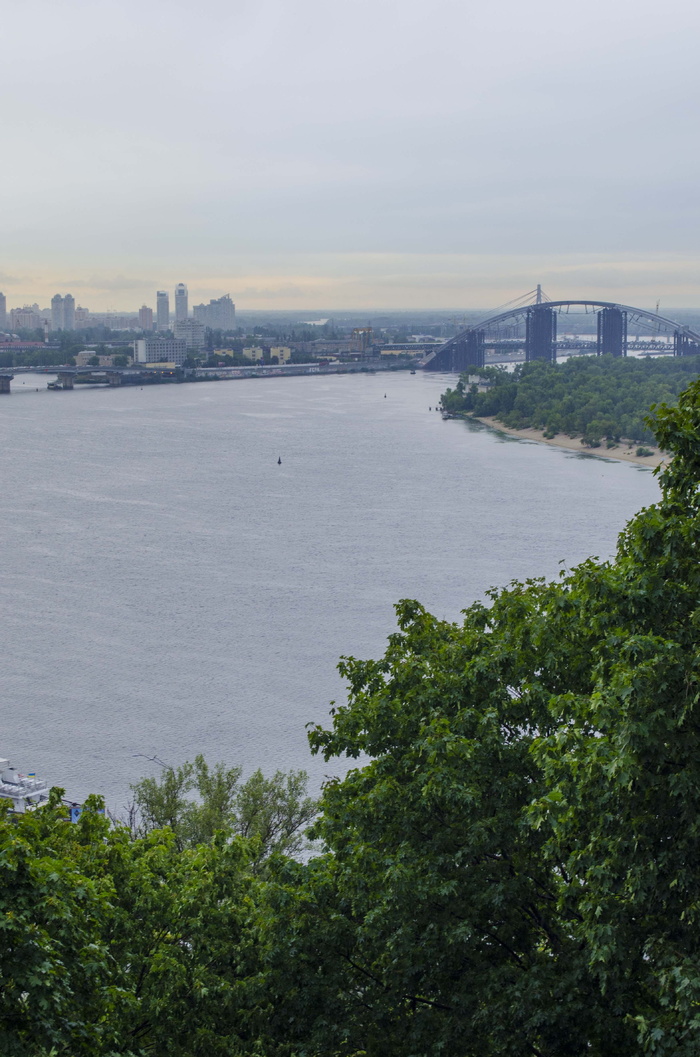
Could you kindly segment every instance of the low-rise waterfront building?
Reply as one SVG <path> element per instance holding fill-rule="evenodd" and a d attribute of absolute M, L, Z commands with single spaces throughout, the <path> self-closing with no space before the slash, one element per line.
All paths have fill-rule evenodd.
<path fill-rule="evenodd" d="M 139 363 L 168 363 L 178 367 L 183 364 L 187 356 L 188 351 L 186 341 L 180 338 L 154 337 L 138 339 L 134 342 L 134 360 Z"/>
<path fill-rule="evenodd" d="M 133 357 L 123 350 L 112 354 L 97 354 L 94 349 L 85 349 L 75 355 L 76 366 L 92 366 L 93 365 L 89 362 L 97 356 L 99 367 L 107 367 L 114 366 L 114 357 L 126 355 L 130 362 Z"/>

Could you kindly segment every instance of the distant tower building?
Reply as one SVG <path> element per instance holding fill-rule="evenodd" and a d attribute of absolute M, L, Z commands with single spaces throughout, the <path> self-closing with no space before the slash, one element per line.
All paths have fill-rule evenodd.
<path fill-rule="evenodd" d="M 22 329 L 36 329 L 43 325 L 37 303 L 32 305 L 26 305 L 22 308 L 16 308 L 11 310 L 10 315 L 10 327 L 13 332 Z"/>
<path fill-rule="evenodd" d="M 0 292 L 0 330 L 6 330 L 7 324 L 7 317 L 6 298 L 4 294 Z"/>
<path fill-rule="evenodd" d="M 55 331 L 64 329 L 64 299 L 60 294 L 55 294 L 51 301 L 51 329 Z"/>
<path fill-rule="evenodd" d="M 188 319 L 188 292 L 185 284 L 179 283 L 175 288 L 175 318 L 176 322 L 182 321 Z"/>
<path fill-rule="evenodd" d="M 216 299 L 211 299 L 208 305 L 204 304 L 195 305 L 193 309 L 194 318 L 203 323 L 206 327 L 228 331 L 235 329 L 235 305 L 228 294 Z"/>
<path fill-rule="evenodd" d="M 75 301 L 73 296 L 67 293 L 63 299 L 63 329 L 67 331 L 73 331 L 75 328 Z"/>
<path fill-rule="evenodd" d="M 140 329 L 144 331 L 153 331 L 153 310 L 144 304 L 140 309 L 138 315 Z"/>
<path fill-rule="evenodd" d="M 158 331 L 168 330 L 170 326 L 169 294 L 165 291 L 157 291 L 156 324 Z"/>

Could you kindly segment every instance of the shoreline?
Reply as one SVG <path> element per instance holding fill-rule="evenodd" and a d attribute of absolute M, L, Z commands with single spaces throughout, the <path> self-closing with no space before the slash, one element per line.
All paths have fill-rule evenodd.
<path fill-rule="evenodd" d="M 583 446 L 579 439 L 560 434 L 551 439 L 544 437 L 543 431 L 528 427 L 520 429 L 505 426 L 493 417 L 479 417 L 466 414 L 465 419 L 477 422 L 502 433 L 518 438 L 533 441 L 565 450 L 572 451 L 601 458 L 634 463 L 639 466 L 653 469 L 665 462 L 665 456 L 655 447 L 652 455 L 643 457 L 635 455 L 637 444 L 628 446 L 620 442 L 617 448 L 609 449 L 605 448 L 593 449 Z"/>

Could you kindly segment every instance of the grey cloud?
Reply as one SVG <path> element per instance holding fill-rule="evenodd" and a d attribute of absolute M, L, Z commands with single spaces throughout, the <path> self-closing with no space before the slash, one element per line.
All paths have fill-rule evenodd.
<path fill-rule="evenodd" d="M 249 286 L 243 287 L 240 291 L 240 298 L 248 298 L 252 300 L 267 299 L 276 300 L 290 298 L 298 299 L 303 297 L 306 292 L 302 287 L 291 284 L 285 284 L 278 286 L 253 287 Z"/>
<path fill-rule="evenodd" d="M 74 289 L 127 302 L 177 273 L 194 287 L 213 274 L 241 276 L 240 297 L 299 300 L 331 254 L 337 297 L 362 289 L 359 261 L 384 252 L 408 262 L 374 285 L 403 291 L 410 304 L 440 288 L 435 256 L 474 254 L 489 268 L 488 290 L 502 284 L 505 297 L 525 258 L 571 262 L 570 281 L 628 284 L 647 283 L 647 272 L 609 266 L 609 260 L 646 262 L 661 282 L 684 292 L 695 279 L 700 216 L 696 190 L 700 173 L 700 148 L 693 134 L 700 90 L 695 53 L 700 10 L 691 0 L 668 0 L 661 19 L 652 0 L 625 0 L 588 0 L 584 14 L 555 0 L 495 0 L 489 5 L 473 0 L 357 0 L 352 4 L 328 4 L 326 0 L 203 0 L 196 10 L 182 0 L 125 0 L 108 6 L 76 0 L 28 0 L 3 12 L 6 38 L 32 41 L 32 63 L 20 47 L 3 55 L 0 82 L 7 94 L 2 135 L 22 164 L 2 167 L 0 193 L 8 207 L 0 217 L 0 242 L 8 272 L 75 274 Z M 443 272 L 442 282 L 460 296 L 460 281 Z M 665 253 L 676 257 L 675 270 L 658 264 Z M 473 296 L 479 296 L 478 268 L 471 270 Z M 578 264 L 592 261 L 585 276 Z"/>
<path fill-rule="evenodd" d="M 141 290 L 153 284 L 148 280 L 122 276 L 109 277 L 99 276 L 93 276 L 87 279 L 61 279 L 56 285 L 78 289 L 87 289 L 99 291 L 122 291 Z"/>

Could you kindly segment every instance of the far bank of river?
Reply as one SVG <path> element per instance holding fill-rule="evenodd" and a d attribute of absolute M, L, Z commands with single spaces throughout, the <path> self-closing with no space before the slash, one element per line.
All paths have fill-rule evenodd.
<path fill-rule="evenodd" d="M 543 431 L 528 427 L 520 429 L 505 426 L 494 417 L 480 417 L 469 415 L 468 418 L 501 432 L 521 439 L 534 441 L 555 447 L 608 459 L 630 462 L 652 469 L 662 464 L 666 457 L 658 448 L 642 445 L 654 453 L 648 456 L 638 456 L 635 451 L 640 445 L 623 442 L 613 449 L 603 448 L 593 449 L 582 445 L 580 439 L 567 436 L 563 434 L 557 434 L 555 438 L 546 438 Z"/>

